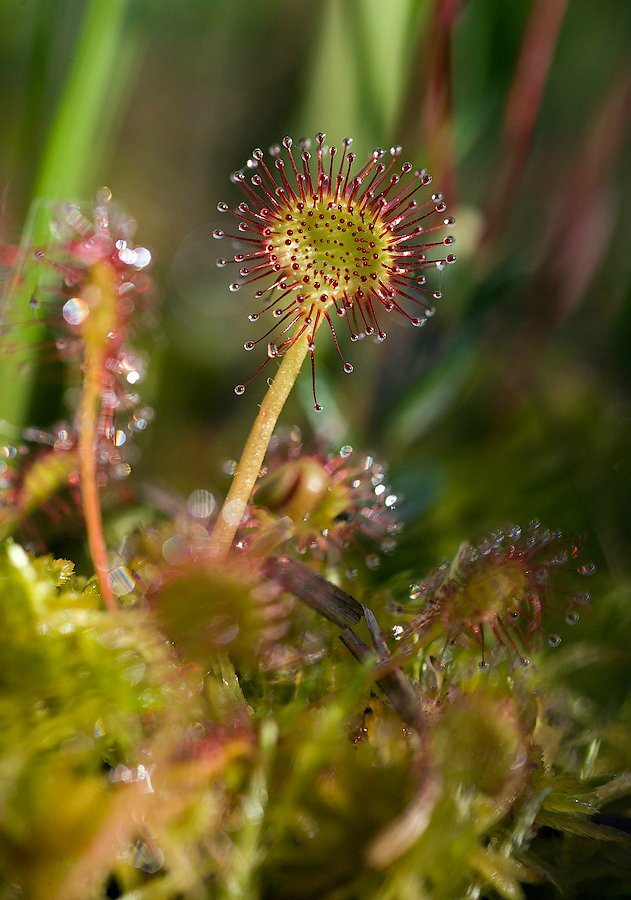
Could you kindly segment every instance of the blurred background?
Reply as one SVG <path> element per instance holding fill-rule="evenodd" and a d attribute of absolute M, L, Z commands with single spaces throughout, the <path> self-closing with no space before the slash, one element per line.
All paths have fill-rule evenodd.
<path fill-rule="evenodd" d="M 237 457 L 266 386 L 262 377 L 240 398 L 232 388 L 251 374 L 254 360 L 241 347 L 257 330 L 246 319 L 254 304 L 245 291 L 232 295 L 214 259 L 229 248 L 212 241 L 217 202 L 241 199 L 228 177 L 257 147 L 325 130 L 329 145 L 350 134 L 360 158 L 376 146 L 404 145 L 403 158 L 429 168 L 455 216 L 458 264 L 446 271 L 437 315 L 422 332 L 392 322 L 385 345 L 354 344 L 345 348 L 356 370 L 346 377 L 325 334 L 318 347 L 319 393 L 325 412 L 314 414 L 306 370 L 282 420 L 330 443 L 374 451 L 390 464 L 391 483 L 406 498 L 400 509 L 407 523 L 396 564 L 420 573 L 492 529 L 538 516 L 548 527 L 587 534 L 588 554 L 599 563 L 600 590 L 621 596 L 603 615 L 602 629 L 631 628 L 630 606 L 624 588 L 629 574 L 631 419 L 630 191 L 631 5 L 617 0 L 371 0 L 54 0 L 15 0 L 0 7 L 1 243 L 17 244 L 33 200 L 91 196 L 104 183 L 138 223 L 137 240 L 151 248 L 162 305 L 160 329 L 141 340 L 152 359 L 144 391 L 157 417 L 139 443 L 142 454 L 132 477 L 185 494 L 201 486 L 221 495 L 227 488 L 225 461 Z"/>

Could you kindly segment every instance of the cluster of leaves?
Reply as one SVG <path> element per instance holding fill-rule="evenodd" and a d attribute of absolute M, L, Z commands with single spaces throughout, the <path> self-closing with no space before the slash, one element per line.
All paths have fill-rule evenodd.
<path fill-rule="evenodd" d="M 419 546 L 433 519 L 419 514 L 401 539 L 385 466 L 371 455 L 302 444 L 298 430 L 276 435 L 232 552 L 225 562 L 208 552 L 215 500 L 206 490 L 142 505 L 125 484 L 135 458 L 133 439 L 151 418 L 136 389 L 146 365 L 128 342 L 138 324 L 152 325 L 147 250 L 132 243 L 133 226 L 101 191 L 91 221 L 76 203 L 59 204 L 41 247 L 23 253 L 2 326 L 27 357 L 33 356 L 32 327 L 70 363 L 75 390 L 68 417 L 45 432 L 27 428 L 1 450 L 0 605 L 4 623 L 0 641 L 0 891 L 8 898 L 332 897 L 427 898 L 626 895 L 631 782 L 628 744 L 629 704 L 601 697 L 624 661 L 624 634 L 604 652 L 602 634 L 613 631 L 624 615 L 624 597 L 597 597 L 596 612 L 559 651 L 563 621 L 574 626 L 590 599 L 577 579 L 590 573 L 578 543 L 535 522 L 523 530 L 513 526 L 461 547 L 450 561 L 426 575 Z M 486 512 L 470 519 L 491 518 L 494 498 L 476 485 L 501 456 L 490 451 L 480 409 L 454 416 L 449 452 Z M 253 221 L 248 204 L 239 204 L 237 242 L 248 230 L 255 252 L 233 256 L 278 279 L 278 246 L 263 265 L 276 215 L 262 177 L 253 175 L 264 187 Z M 380 331 L 378 316 L 399 308 L 398 289 L 382 285 L 369 302 L 359 284 L 341 307 L 354 339 Z M 423 435 L 437 403 L 430 379 L 411 391 L 388 421 L 391 444 Z M 405 294 L 425 267 L 441 271 L 454 257 L 424 258 L 432 242 L 403 249 L 410 235 L 380 248 L 389 272 L 397 262 Z M 317 136 L 317 185 L 333 204 L 340 188 L 349 205 L 362 177 L 347 183 Z M 502 229 L 504 187 L 518 181 L 521 156 L 508 153 L 483 249 L 487 258 Z M 401 226 L 400 199 L 371 194 L 372 179 L 360 196 L 387 232 Z M 279 343 L 284 350 L 296 343 L 314 312 L 313 342 L 322 298 L 286 300 L 298 332 Z M 78 538 L 95 580 L 76 576 L 71 562 L 35 554 L 60 544 L 70 556 Z M 314 235 L 305 244 L 281 234 L 287 266 L 309 261 Z M 519 509 L 530 485 L 516 477 L 509 447 L 505 462 Z M 484 452 L 473 455 L 458 430 L 469 416 Z M 377 150 L 361 172 L 381 179 L 390 170 Z M 118 559 L 107 553 L 102 520 L 117 529 Z M 469 372 L 468 351 L 457 356 L 451 390 Z M 303 204 L 309 159 L 292 189 L 297 208 Z M 521 351 L 518 376 L 527 377 L 532 353 Z M 433 195 L 427 213 L 444 215 L 442 196 Z M 258 149 L 247 167 L 267 173 Z M 23 459 L 28 439 L 39 442 L 38 454 Z M 400 261 L 416 251 L 421 254 L 407 273 Z M 441 177 L 448 185 L 454 176 L 446 162 Z M 525 423 L 528 451 L 538 448 Z M 438 376 L 436 395 L 449 396 Z M 335 210 L 325 227 L 338 229 Z M 280 348 L 270 343 L 266 365 Z M 335 348 L 337 334 L 324 308 Z M 603 122 L 617 118 L 615 102 Z M 259 281 L 245 268 L 239 277 Z"/>
<path fill-rule="evenodd" d="M 293 510 L 297 534 L 292 534 L 285 505 L 272 512 L 278 481 L 271 472 L 252 507 L 244 548 L 222 564 L 208 557 L 190 518 L 142 530 L 130 544 L 128 567 L 135 584 L 124 609 L 103 611 L 97 583 L 75 575 L 71 562 L 30 555 L 8 538 L 0 556 L 1 651 L 0 884 L 6 897 L 304 897 L 457 898 L 465 896 L 524 897 L 522 884 L 547 885 L 553 890 L 578 884 L 624 885 L 629 780 L 623 716 L 598 729 L 594 714 L 564 683 L 563 671 L 581 665 L 572 656 L 547 658 L 539 649 L 543 618 L 531 610 L 567 602 L 568 564 L 576 569 L 575 553 L 558 549 L 563 539 L 534 524 L 523 538 L 516 530 L 461 550 L 454 562 L 410 587 L 403 574 L 376 589 L 352 578 L 354 597 L 329 579 L 344 581 L 354 545 L 323 558 L 317 541 L 308 565 L 300 530 L 317 524 L 322 541 L 330 492 L 308 500 L 309 512 Z M 531 633 L 512 613 L 538 626 Z M 307 457 L 296 457 L 299 475 Z M 330 527 L 340 515 L 335 502 Z"/>

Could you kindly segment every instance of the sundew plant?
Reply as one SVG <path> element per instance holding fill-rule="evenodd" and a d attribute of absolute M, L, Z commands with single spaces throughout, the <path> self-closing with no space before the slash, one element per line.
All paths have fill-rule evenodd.
<path fill-rule="evenodd" d="M 629 261 L 623 249 L 630 209 L 624 192 L 631 85 L 626 47 L 631 18 L 615 1 L 531 0 L 509 5 L 424 0 L 169 4 L 114 0 L 60 0 L 54 12 L 34 0 L 0 12 L 6 134 L 0 149 L 3 189 L 0 246 L 0 898 L 34 900 L 293 898 L 424 900 L 628 897 L 631 880 L 631 767 L 629 503 Z"/>

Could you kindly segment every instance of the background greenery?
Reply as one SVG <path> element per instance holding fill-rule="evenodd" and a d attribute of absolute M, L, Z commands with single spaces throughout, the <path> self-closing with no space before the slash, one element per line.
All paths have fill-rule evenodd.
<path fill-rule="evenodd" d="M 322 414 L 314 414 L 306 375 L 284 418 L 333 443 L 374 450 L 391 464 L 391 482 L 407 499 L 400 509 L 408 522 L 396 564 L 420 572 L 492 528 L 538 516 L 549 527 L 587 534 L 588 553 L 599 565 L 592 612 L 572 632 L 578 648 L 588 635 L 613 651 L 611 667 L 571 668 L 572 678 L 606 710 L 617 708 L 629 691 L 631 626 L 629 541 L 631 520 L 631 359 L 629 142 L 631 5 L 614 0 L 462 0 L 318 0 L 188 0 L 176 4 L 165 0 L 11 0 L 0 7 L 0 239 L 4 245 L 18 243 L 33 201 L 70 196 L 89 197 L 104 183 L 139 223 L 138 238 L 154 252 L 154 275 L 162 293 L 162 329 L 144 340 L 153 357 L 146 391 L 158 415 L 142 442 L 134 477 L 185 495 L 196 488 L 227 489 L 223 461 L 237 456 L 265 385 L 263 378 L 240 399 L 231 390 L 253 366 L 241 345 L 251 336 L 250 297 L 228 293 L 211 236 L 217 200 L 237 200 L 228 176 L 256 147 L 324 130 L 333 143 L 350 133 L 360 156 L 376 146 L 403 143 L 406 158 L 430 168 L 457 218 L 458 266 L 448 272 L 436 317 L 422 333 L 393 323 L 385 346 L 353 345 L 349 353 L 356 372 L 344 377 L 330 348 L 317 348 Z M 38 387 L 29 402 L 13 404 L 5 387 L 0 414 L 14 425 L 54 421 L 61 402 L 57 386 Z M 21 378 L 26 399 L 30 385 L 28 373 Z"/>
<path fill-rule="evenodd" d="M 313 416 L 306 380 L 285 417 L 341 443 L 376 449 L 391 463 L 394 482 L 407 495 L 407 516 L 423 522 L 413 551 L 429 558 L 503 522 L 539 516 L 551 526 L 589 531 L 591 549 L 617 577 L 628 570 L 624 532 L 628 529 L 630 352 L 628 143 L 630 7 L 615 0 L 556 2 L 345 2 L 95 2 L 26 0 L 4 5 L 0 12 L 2 232 L 5 243 L 17 242 L 33 196 L 90 195 L 104 183 L 139 222 L 138 237 L 154 251 L 154 275 L 163 288 L 163 324 L 151 373 L 151 398 L 159 414 L 143 445 L 142 473 L 184 492 L 200 486 L 223 487 L 216 460 L 237 455 L 264 381 L 237 401 L 231 390 L 252 366 L 241 345 L 251 334 L 249 296 L 228 294 L 211 236 L 218 199 L 237 199 L 226 177 L 259 145 L 325 130 L 331 142 L 351 133 L 358 153 L 400 142 L 413 163 L 429 165 L 458 219 L 459 266 L 445 278 L 443 306 L 424 333 L 394 326 L 384 347 L 352 346 L 353 377 L 343 377 L 329 347 L 320 350 L 319 373 L 326 411 Z M 550 44 L 550 70 L 543 75 L 540 107 L 528 103 L 537 60 Z M 526 66 L 518 62 L 533 19 L 538 30 Z M 514 187 L 507 187 L 506 171 L 517 168 Z M 519 99 L 506 118 L 512 90 Z M 561 22 L 555 45 L 554 18 Z"/>

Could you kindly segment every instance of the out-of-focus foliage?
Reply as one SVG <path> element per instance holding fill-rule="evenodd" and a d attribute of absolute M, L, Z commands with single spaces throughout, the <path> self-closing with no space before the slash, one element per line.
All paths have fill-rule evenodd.
<path fill-rule="evenodd" d="M 631 367 L 629 149 L 631 5 L 614 0 L 454 0 L 190 1 L 26 0 L 0 8 L 0 105 L 2 112 L 0 235 L 4 317 L 24 325 L 19 366 L 3 318 L 0 405 L 0 488 L 6 502 L 16 471 L 35 473 L 16 506 L 1 511 L 0 526 L 26 544 L 5 543 L 0 554 L 0 891 L 4 897 L 95 898 L 257 897 L 406 898 L 629 896 L 631 572 L 627 547 L 631 531 Z M 253 557 L 217 572 L 200 551 L 265 384 L 236 399 L 232 389 L 248 371 L 241 345 L 252 338 L 250 297 L 228 293 L 215 265 L 216 203 L 238 200 L 228 177 L 258 147 L 321 130 L 335 143 L 352 133 L 358 154 L 400 143 L 414 165 L 427 165 L 457 218 L 457 265 L 446 274 L 437 315 L 422 332 L 392 323 L 384 346 L 351 345 L 352 377 L 342 375 L 333 348 L 318 347 L 320 414 L 314 416 L 307 375 L 286 407 L 285 425 L 299 424 L 305 444 L 336 453 L 342 445 L 385 460 L 404 528 L 393 547 L 341 564 L 322 553 L 317 568 L 375 611 L 394 658 L 369 654 L 359 666 L 337 640 L 339 630 L 265 580 L 262 553 L 294 551 L 292 529 L 268 531 Z M 75 498 L 53 497 L 68 473 L 42 454 L 29 471 L 21 458 L 31 440 L 41 443 L 76 401 L 77 382 L 47 365 L 50 343 L 30 321 L 40 285 L 28 274 L 10 282 L 16 246 L 49 249 L 52 200 L 89 201 L 103 183 L 137 216 L 162 296 L 163 322 L 142 339 L 151 360 L 143 389 L 159 415 L 131 449 L 132 477 L 102 491 L 106 533 L 123 582 L 125 610 L 105 613 L 94 581 Z M 562 622 L 577 586 L 533 584 L 532 572 L 493 572 L 484 560 L 476 582 L 467 584 L 458 547 L 536 517 L 566 535 L 579 533 L 599 572 L 590 582 L 591 605 L 574 624 Z M 476 629 L 501 603 L 510 614 L 533 608 L 525 588 L 546 598 L 535 638 L 560 635 L 561 647 L 513 651 L 514 623 L 484 645 Z M 413 686 L 428 727 L 425 735 L 396 718 L 382 684 L 393 666 Z M 453 575 L 451 593 L 437 591 L 436 565 Z M 258 524 L 288 511 L 270 497 Z M 41 557 L 28 552 L 43 545 L 78 564 Z M 276 487 L 273 471 L 260 486 L 261 503 Z M 454 629 L 450 595 L 466 626 Z"/>
<path fill-rule="evenodd" d="M 161 740 L 158 721 L 168 707 L 187 695 L 169 682 L 172 665 L 168 652 L 145 617 L 136 612 L 116 618 L 100 611 L 100 598 L 93 584 L 76 577 L 71 562 L 44 557 L 30 559 L 18 544 L 5 543 L 0 564 L 2 620 L 1 722 L 1 880 L 6 896 L 14 879 L 26 895 L 56 894 L 66 874 L 98 840 L 99 830 L 113 812 L 115 797 L 104 770 L 148 763 L 148 757 L 143 755 L 142 742 Z"/>
<path fill-rule="evenodd" d="M 238 627 L 249 605 L 251 621 L 260 602 L 246 587 L 252 576 L 242 573 L 242 588 L 226 615 L 228 580 L 236 592 L 237 575 L 206 572 L 208 625 L 200 618 L 197 644 L 191 644 L 190 614 L 199 614 L 202 569 L 177 575 L 161 590 L 159 620 L 168 600 L 173 649 L 163 642 L 150 611 L 101 612 L 95 586 L 76 577 L 68 561 L 29 557 L 19 545 L 8 542 L 0 562 L 3 610 L 0 781 L 2 785 L 0 883 L 5 896 L 76 897 L 126 896 L 125 888 L 142 897 L 206 896 L 349 897 L 358 895 L 452 898 L 481 889 L 509 899 L 523 896 L 519 882 L 577 879 L 571 848 L 588 840 L 601 842 L 607 866 L 583 871 L 586 882 L 608 877 L 613 891 L 624 876 L 628 839 L 616 826 L 627 808 L 631 779 L 624 772 L 627 762 L 617 734 L 625 719 L 604 728 L 586 715 L 585 702 L 559 686 L 558 666 L 516 667 L 507 658 L 481 670 L 478 649 L 462 643 L 441 661 L 423 652 L 403 663 L 424 707 L 429 738 L 408 728 L 370 690 L 371 666 L 359 667 L 325 637 L 317 654 L 303 654 L 299 671 L 286 668 L 286 655 L 272 668 L 245 652 Z M 543 825 L 554 835 L 568 834 L 562 862 L 546 862 L 547 841 L 529 842 Z M 187 661 L 198 656 L 205 646 L 204 669 Z"/>

